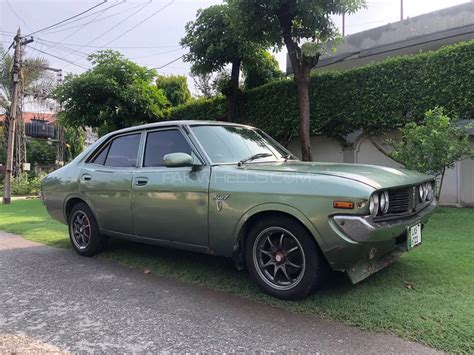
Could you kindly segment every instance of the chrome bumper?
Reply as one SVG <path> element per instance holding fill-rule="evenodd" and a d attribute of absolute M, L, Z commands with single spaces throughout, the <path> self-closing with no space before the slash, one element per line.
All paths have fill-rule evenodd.
<path fill-rule="evenodd" d="M 424 224 L 431 215 L 437 206 L 437 202 L 434 199 L 433 202 L 412 216 L 401 219 L 397 219 L 381 222 L 374 222 L 371 216 L 336 215 L 332 217 L 334 226 L 347 237 L 354 241 L 363 243 L 372 242 L 379 242 L 393 239 L 405 233 L 407 227 L 420 223 Z"/>

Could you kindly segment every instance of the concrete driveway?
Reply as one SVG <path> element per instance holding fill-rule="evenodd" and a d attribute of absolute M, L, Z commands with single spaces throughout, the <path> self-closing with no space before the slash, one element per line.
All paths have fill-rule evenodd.
<path fill-rule="evenodd" d="M 419 344 L 404 341 L 392 335 L 371 333 L 313 316 L 295 314 L 228 294 L 151 275 L 146 275 L 140 270 L 131 269 L 100 259 L 79 257 L 73 251 L 53 248 L 27 241 L 15 235 L 0 232 L 0 353 L 33 351 L 82 352 L 279 352 L 342 353 L 434 353 L 434 351 Z"/>

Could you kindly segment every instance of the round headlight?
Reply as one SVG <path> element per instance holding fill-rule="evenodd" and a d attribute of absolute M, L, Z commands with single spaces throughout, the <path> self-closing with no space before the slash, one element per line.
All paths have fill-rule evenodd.
<path fill-rule="evenodd" d="M 423 184 L 422 184 L 418 186 L 419 197 L 421 202 L 423 202 L 425 199 L 426 193 L 425 189 L 425 185 Z"/>
<path fill-rule="evenodd" d="M 388 212 L 389 206 L 389 196 L 387 191 L 385 191 L 381 193 L 379 201 L 380 207 L 380 211 L 383 213 L 381 214 L 385 214 Z"/>
<path fill-rule="evenodd" d="M 425 184 L 426 198 L 425 196 L 426 201 L 430 201 L 433 197 L 433 188 L 431 183 L 429 182 Z"/>
<path fill-rule="evenodd" d="M 379 210 L 379 199 L 378 192 L 377 194 L 376 192 L 372 194 L 369 200 L 369 208 L 370 214 L 374 217 L 376 216 Z"/>

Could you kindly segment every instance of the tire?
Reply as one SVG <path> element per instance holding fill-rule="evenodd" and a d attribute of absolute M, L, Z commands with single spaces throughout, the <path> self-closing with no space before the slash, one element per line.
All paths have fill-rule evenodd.
<path fill-rule="evenodd" d="M 324 282 L 327 271 L 327 264 L 312 235 L 297 221 L 285 216 L 266 217 L 258 222 L 251 228 L 247 238 L 245 248 L 246 264 L 252 278 L 263 291 L 275 297 L 285 300 L 300 300 L 307 296 Z"/>
<path fill-rule="evenodd" d="M 73 207 L 69 215 L 68 222 L 70 240 L 73 247 L 79 255 L 90 257 L 102 251 L 106 246 L 107 241 L 106 237 L 100 234 L 96 220 L 89 207 L 85 203 L 81 202 Z"/>

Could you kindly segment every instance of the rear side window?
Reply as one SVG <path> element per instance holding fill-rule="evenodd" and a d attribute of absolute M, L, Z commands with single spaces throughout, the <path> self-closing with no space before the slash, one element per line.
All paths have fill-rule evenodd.
<path fill-rule="evenodd" d="M 164 166 L 163 158 L 166 154 L 175 153 L 184 153 L 192 155 L 192 150 L 188 143 L 180 131 L 174 129 L 170 130 L 166 130 L 147 133 L 147 136 L 145 148 L 144 163 L 144 167 L 155 167 Z"/>
<path fill-rule="evenodd" d="M 136 166 L 141 134 L 141 133 L 118 137 L 114 139 L 105 146 L 90 162 L 96 164 L 114 167 L 136 167 Z"/>
<path fill-rule="evenodd" d="M 119 137 L 113 140 L 111 144 L 105 161 L 105 166 L 122 167 L 134 167 L 136 166 L 140 140 L 140 134 L 135 134 Z"/>
<path fill-rule="evenodd" d="M 105 162 L 110 146 L 110 144 L 107 144 L 100 152 L 100 153 L 93 158 L 93 159 L 89 161 L 94 164 L 103 165 L 105 164 Z"/>

